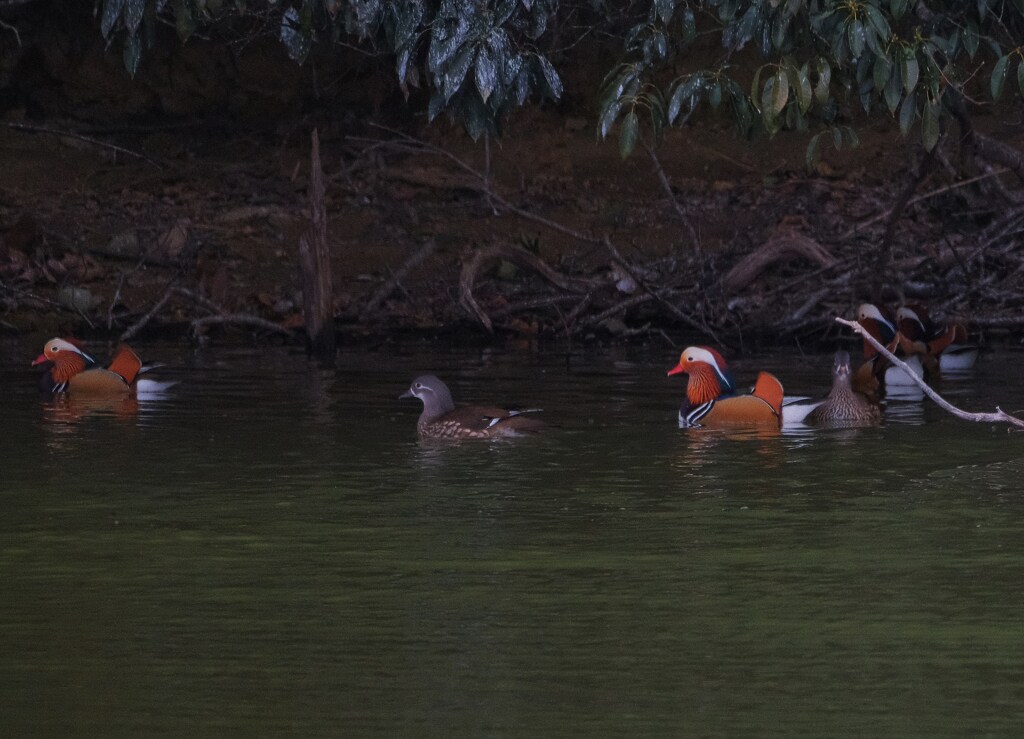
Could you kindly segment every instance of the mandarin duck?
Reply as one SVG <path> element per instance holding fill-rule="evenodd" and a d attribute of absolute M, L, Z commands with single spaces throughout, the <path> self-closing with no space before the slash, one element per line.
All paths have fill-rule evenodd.
<path fill-rule="evenodd" d="M 913 343 L 906 340 L 897 329 L 895 317 L 890 313 L 871 303 L 863 303 L 858 308 L 857 322 L 877 341 L 909 365 L 917 377 L 923 377 L 924 369 L 920 356 Z M 876 398 L 883 388 L 916 386 L 913 380 L 901 368 L 894 366 L 865 338 L 863 342 L 863 350 L 864 362 L 858 369 L 852 380 L 852 385 L 855 390 Z"/>
<path fill-rule="evenodd" d="M 849 354 L 844 350 L 840 350 L 835 353 L 832 373 L 833 379 L 833 386 L 827 398 L 812 409 L 804 419 L 806 423 L 827 426 L 849 426 L 878 423 L 881 419 L 881 410 L 877 405 L 871 402 L 862 394 L 855 391 L 851 384 L 851 363 Z"/>
<path fill-rule="evenodd" d="M 965 327 L 959 323 L 938 324 L 932 321 L 923 305 L 904 305 L 897 310 L 897 324 L 900 334 L 915 346 L 918 353 L 923 356 L 925 368 L 933 373 L 939 371 L 962 371 L 972 368 L 977 359 L 979 351 L 978 345 L 967 343 L 968 334 Z"/>
<path fill-rule="evenodd" d="M 710 427 L 761 426 L 780 427 L 783 390 L 781 383 L 770 373 L 760 371 L 752 393 L 735 395 L 735 385 L 724 358 L 714 348 L 691 346 L 682 351 L 678 365 L 668 371 L 667 375 L 686 374 L 688 378 L 685 398 L 681 404 L 678 417 L 680 428 L 695 427 Z"/>
<path fill-rule="evenodd" d="M 546 424 L 538 419 L 528 417 L 524 414 L 537 412 L 541 409 L 530 409 L 518 411 L 486 406 L 468 406 L 456 408 L 448 387 L 435 375 L 424 375 L 416 378 L 400 399 L 415 397 L 423 402 L 423 410 L 417 422 L 417 431 L 422 438 L 443 439 L 490 439 L 514 437 L 536 432 L 545 428 Z"/>
<path fill-rule="evenodd" d="M 50 393 L 61 393 L 69 391 L 75 395 L 106 395 L 110 396 L 134 394 L 138 391 L 147 392 L 159 392 L 174 384 L 139 380 L 138 376 L 146 371 L 138 355 L 126 344 L 120 344 L 106 367 L 99 367 L 95 360 L 76 342 L 68 339 L 54 338 L 47 342 L 42 353 L 32 362 L 32 366 L 44 366 L 45 370 L 40 378 L 40 389 Z"/>

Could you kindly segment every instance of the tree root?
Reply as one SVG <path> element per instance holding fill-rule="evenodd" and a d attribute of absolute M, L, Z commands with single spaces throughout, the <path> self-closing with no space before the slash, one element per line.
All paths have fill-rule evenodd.
<path fill-rule="evenodd" d="M 470 315 L 477 319 L 490 334 L 494 332 L 492 320 L 476 301 L 473 290 L 476 279 L 480 272 L 494 260 L 504 258 L 511 262 L 532 270 L 557 287 L 567 292 L 582 294 L 602 283 L 598 281 L 567 276 L 555 270 L 538 257 L 525 249 L 510 245 L 496 245 L 476 250 L 470 259 L 463 264 L 459 282 L 459 302 Z"/>
<path fill-rule="evenodd" d="M 726 293 L 735 294 L 750 284 L 765 270 L 774 263 L 797 256 L 801 256 L 821 267 L 831 267 L 837 260 L 831 253 L 816 241 L 800 233 L 792 222 L 783 221 L 776 229 L 775 233 L 757 249 L 740 260 L 723 278 L 723 288 Z"/>

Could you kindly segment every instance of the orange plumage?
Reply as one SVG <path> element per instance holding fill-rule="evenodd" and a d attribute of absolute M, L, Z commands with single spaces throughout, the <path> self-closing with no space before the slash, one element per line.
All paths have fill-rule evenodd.
<path fill-rule="evenodd" d="M 751 394 L 734 395 L 734 384 L 725 361 L 720 353 L 709 347 L 689 347 L 682 352 L 678 365 L 669 371 L 669 375 L 684 373 L 688 376 L 687 393 L 679 412 L 680 427 L 700 426 L 705 427 L 758 426 L 780 427 L 783 387 L 777 378 L 766 372 L 760 372 Z"/>

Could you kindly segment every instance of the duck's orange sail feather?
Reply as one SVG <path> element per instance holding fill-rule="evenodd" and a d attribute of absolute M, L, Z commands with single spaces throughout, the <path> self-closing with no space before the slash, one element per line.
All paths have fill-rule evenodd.
<path fill-rule="evenodd" d="M 142 368 L 142 361 L 134 351 L 126 344 L 120 344 L 116 350 L 107 368 L 110 371 L 120 376 L 129 386 L 133 383 Z"/>

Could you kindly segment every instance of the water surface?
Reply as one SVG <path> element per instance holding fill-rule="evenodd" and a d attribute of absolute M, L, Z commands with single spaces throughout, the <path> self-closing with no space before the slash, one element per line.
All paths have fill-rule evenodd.
<path fill-rule="evenodd" d="M 6 735 L 258 734 L 263 735 L 492 735 L 1011 734 L 1024 721 L 1024 496 L 1024 437 L 1001 427 L 958 421 L 926 403 L 892 403 L 882 427 L 763 435 L 679 431 L 674 422 L 683 382 L 664 376 L 679 355 L 670 349 L 509 351 L 347 350 L 337 372 L 327 372 L 286 349 L 192 351 L 178 346 L 140 347 L 180 384 L 159 401 L 91 407 L 42 401 L 27 366 L 39 348 L 8 341 L 0 346 L 0 381 L 5 393 L 6 433 L 1 436 L 0 725 Z M 501 443 L 421 444 L 413 431 L 420 404 L 396 399 L 414 376 L 427 370 L 448 380 L 457 401 L 539 406 L 557 428 L 543 437 Z M 1024 409 L 1019 353 L 988 353 L 972 375 L 943 382 L 942 391 L 968 410 Z M 779 355 L 736 365 L 741 381 L 768 367 L 795 393 L 825 394 L 832 358 Z"/>

